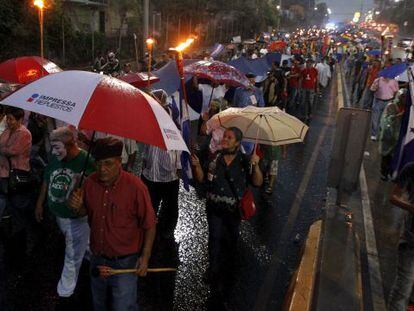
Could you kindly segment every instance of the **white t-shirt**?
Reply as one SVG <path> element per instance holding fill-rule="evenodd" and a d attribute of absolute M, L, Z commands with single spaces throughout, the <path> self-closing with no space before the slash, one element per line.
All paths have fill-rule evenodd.
<path fill-rule="evenodd" d="M 206 84 L 199 84 L 199 90 L 202 91 L 203 95 L 203 102 L 202 113 L 203 113 L 209 110 L 208 109 L 210 102 L 210 97 L 212 101 L 213 100 L 217 99 L 221 100 L 224 96 L 226 92 L 227 91 L 225 86 L 223 85 L 219 85 L 218 87 L 214 88 L 213 95 L 212 94 L 212 88 L 210 85 Z"/>
<path fill-rule="evenodd" d="M 330 66 L 325 63 L 318 63 L 316 66 L 317 71 L 318 69 L 318 82 L 324 87 L 326 87 L 331 77 L 331 73 Z"/>

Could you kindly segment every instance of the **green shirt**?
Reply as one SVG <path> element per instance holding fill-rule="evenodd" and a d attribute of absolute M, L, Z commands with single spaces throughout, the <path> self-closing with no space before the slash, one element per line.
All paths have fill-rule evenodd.
<path fill-rule="evenodd" d="M 80 186 L 79 185 L 80 181 L 87 157 L 86 151 L 81 150 L 79 154 L 73 159 L 69 161 L 59 161 L 54 155 L 44 173 L 44 180 L 48 186 L 48 191 L 47 195 L 49 208 L 54 215 L 63 218 L 73 218 L 77 217 L 75 213 L 67 207 L 66 203 L 73 190 Z M 85 176 L 89 175 L 96 170 L 95 169 L 92 158 L 90 156 L 85 171 Z"/>

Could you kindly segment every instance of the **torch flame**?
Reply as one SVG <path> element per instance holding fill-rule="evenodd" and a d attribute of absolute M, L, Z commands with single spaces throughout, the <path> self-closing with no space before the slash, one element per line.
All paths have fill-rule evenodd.
<path fill-rule="evenodd" d="M 190 38 L 185 41 L 186 42 L 181 43 L 176 47 L 173 49 L 179 52 L 181 52 L 191 45 L 194 41 L 194 38 Z"/>
<path fill-rule="evenodd" d="M 149 45 L 153 45 L 155 42 L 155 40 L 151 38 L 149 38 L 146 40 L 146 44 Z"/>
<path fill-rule="evenodd" d="M 43 9 L 44 7 L 44 1 L 42 0 L 34 0 L 34 3 L 33 1 L 34 6 L 38 7 L 39 9 Z"/>

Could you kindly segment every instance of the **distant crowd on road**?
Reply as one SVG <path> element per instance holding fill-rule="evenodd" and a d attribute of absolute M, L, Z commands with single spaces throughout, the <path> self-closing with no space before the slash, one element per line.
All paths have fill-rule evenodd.
<path fill-rule="evenodd" d="M 379 166 L 381 179 L 386 182 L 391 181 L 395 183 L 389 198 L 392 204 L 407 211 L 406 220 L 404 221 L 402 234 L 398 246 L 398 266 L 394 282 L 387 302 L 389 311 L 405 311 L 413 306 L 412 294 L 414 283 L 414 237 L 413 233 L 414 193 L 414 181 L 413 110 L 413 80 L 412 70 L 413 60 L 408 57 L 410 53 L 407 53 L 407 59 L 395 58 L 388 52 L 374 55 L 366 52 L 366 46 L 349 44 L 349 50 L 344 55 L 342 64 L 346 80 L 350 87 L 350 101 L 353 107 L 371 111 L 370 132 L 370 139 L 377 146 L 381 159 Z"/>

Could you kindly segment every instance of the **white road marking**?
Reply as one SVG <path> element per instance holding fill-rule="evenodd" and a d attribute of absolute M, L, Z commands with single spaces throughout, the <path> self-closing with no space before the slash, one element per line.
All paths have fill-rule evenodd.
<path fill-rule="evenodd" d="M 312 152 L 311 158 L 307 164 L 304 175 L 302 179 L 289 213 L 288 219 L 284 227 L 275 250 L 272 254 L 272 259 L 264 280 L 257 296 L 255 305 L 253 309 L 255 311 L 261 311 L 266 310 L 273 288 L 272 286 L 274 282 L 281 264 L 283 264 L 282 259 L 280 256 L 289 241 L 288 239 L 292 231 L 300 210 L 301 205 L 307 188 L 313 173 L 320 151 L 322 145 L 325 139 L 327 131 L 333 121 L 331 121 L 332 105 L 334 98 L 331 93 L 328 108 L 328 117 L 324 117 L 329 121 L 324 123 L 322 130 L 319 135 L 317 142 Z"/>
<path fill-rule="evenodd" d="M 361 193 L 362 209 L 364 224 L 365 238 L 365 242 L 368 261 L 368 271 L 371 289 L 373 307 L 374 311 L 386 311 L 385 298 L 384 300 L 383 284 L 379 260 L 372 214 L 366 177 L 364 166 L 362 163 L 360 174 L 360 183 Z"/>

